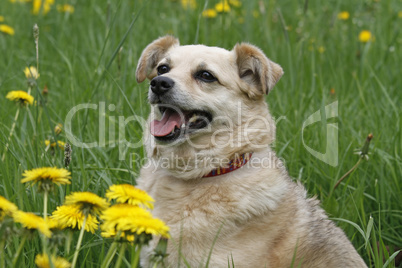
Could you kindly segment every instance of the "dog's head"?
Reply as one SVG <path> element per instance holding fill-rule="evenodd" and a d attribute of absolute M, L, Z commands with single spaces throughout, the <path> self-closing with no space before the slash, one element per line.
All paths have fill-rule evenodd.
<path fill-rule="evenodd" d="M 268 59 L 260 49 L 252 45 L 244 43 L 238 44 L 230 51 L 216 47 L 209 47 L 202 45 L 194 45 L 180 46 L 178 40 L 171 36 L 165 36 L 154 41 L 145 48 L 139 60 L 136 72 L 137 82 L 143 82 L 147 77 L 150 81 L 148 98 L 153 108 L 151 114 L 149 129 L 151 141 L 155 141 L 154 145 L 147 150 L 152 154 L 162 155 L 173 152 L 184 157 L 192 157 L 200 151 L 209 157 L 218 158 L 229 157 L 235 153 L 251 152 L 267 146 L 274 140 L 275 132 L 275 127 L 263 97 L 271 90 L 283 74 L 282 67 Z"/>

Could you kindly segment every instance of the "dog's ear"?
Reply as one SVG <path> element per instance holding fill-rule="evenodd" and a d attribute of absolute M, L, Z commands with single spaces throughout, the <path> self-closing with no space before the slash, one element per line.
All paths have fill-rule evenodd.
<path fill-rule="evenodd" d="M 268 59 L 262 51 L 257 47 L 253 45 L 245 43 L 240 43 L 235 46 L 233 50 L 236 56 L 236 61 L 240 78 L 252 87 L 245 89 L 250 98 L 252 98 L 266 94 L 271 90 L 281 77 L 283 74 L 282 68 L 277 64 Z"/>
<path fill-rule="evenodd" d="M 179 45 L 179 40 L 172 36 L 168 35 L 167 36 L 161 37 L 157 39 L 148 45 L 143 51 L 139 60 L 138 65 L 136 71 L 136 79 L 138 83 L 143 82 L 146 78 L 151 79 L 156 75 L 154 69 L 156 65 L 171 47 Z"/>

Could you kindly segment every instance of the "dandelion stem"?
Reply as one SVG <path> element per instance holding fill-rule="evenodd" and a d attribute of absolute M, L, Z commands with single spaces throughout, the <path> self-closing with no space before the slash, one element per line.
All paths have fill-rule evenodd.
<path fill-rule="evenodd" d="M 79 237 L 76 248 L 73 260 L 71 267 L 72 268 L 74 268 L 76 264 L 78 257 L 79 252 L 83 237 L 85 230 L 86 221 L 88 217 L 88 214 L 86 214 L 84 218 L 83 222 L 79 236 Z"/>
<path fill-rule="evenodd" d="M 42 241 L 43 249 L 43 253 L 48 255 L 48 241 L 46 237 L 44 236 L 46 235 L 41 234 L 40 236 Z"/>
<path fill-rule="evenodd" d="M 135 253 L 132 259 L 131 266 L 131 268 L 137 268 L 138 266 L 140 254 L 142 246 L 142 244 L 138 244 L 137 249 L 136 248 Z M 135 250 L 135 245 L 133 247 Z"/>
<path fill-rule="evenodd" d="M 114 241 L 108 251 L 107 254 L 104 259 L 102 263 L 101 268 L 105 268 L 109 266 L 116 252 L 116 249 L 118 242 Z"/>
<path fill-rule="evenodd" d="M 22 239 L 18 248 L 13 258 L 12 263 L 12 267 L 16 267 L 17 262 L 23 248 L 27 238 L 26 234 Z"/>
<path fill-rule="evenodd" d="M 14 121 L 12 126 L 11 129 L 7 143 L 5 147 L 5 150 L 2 157 L 2 161 L 4 161 L 6 153 L 8 149 L 10 140 L 11 140 L 16 124 L 17 120 L 19 115 L 20 107 L 18 107 L 16 114 L 14 118 Z"/>
<path fill-rule="evenodd" d="M 115 268 L 119 268 L 121 265 L 124 254 L 126 247 L 126 243 L 122 243 L 118 258 L 116 264 L 115 263 Z"/>
<path fill-rule="evenodd" d="M 73 234 L 71 231 L 69 231 L 65 242 L 65 247 L 67 255 L 68 255 L 70 251 L 72 238 Z"/>
<path fill-rule="evenodd" d="M 4 240 L 1 240 L 0 243 L 0 267 L 5 267 L 4 262 L 4 244 L 5 244 Z"/>
<path fill-rule="evenodd" d="M 360 163 L 363 158 L 359 158 L 359 159 L 355 165 L 346 173 L 341 177 L 335 185 L 333 189 L 335 190 L 342 181 L 356 169 Z"/>
<path fill-rule="evenodd" d="M 48 196 L 48 192 L 49 191 L 45 190 L 44 195 L 44 208 L 43 217 L 46 222 L 47 216 L 47 210 Z"/>
<path fill-rule="evenodd" d="M 105 258 L 104 259 L 102 263 L 101 268 L 104 268 L 109 267 L 110 263 L 112 260 L 117 250 L 116 248 L 118 244 L 118 240 L 120 239 L 122 231 L 118 231 L 115 237 L 114 241 L 108 251 Z"/>

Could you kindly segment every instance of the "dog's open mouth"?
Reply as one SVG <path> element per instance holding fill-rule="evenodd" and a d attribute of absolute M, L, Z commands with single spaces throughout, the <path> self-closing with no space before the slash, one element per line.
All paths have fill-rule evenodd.
<path fill-rule="evenodd" d="M 150 130 L 152 135 L 157 139 L 163 141 L 173 141 L 186 134 L 189 134 L 201 129 L 205 128 L 212 120 L 212 116 L 209 112 L 198 110 L 188 111 L 184 111 L 177 109 L 162 107 L 160 105 L 159 109 L 162 114 L 161 120 L 153 120 L 150 125 Z"/>

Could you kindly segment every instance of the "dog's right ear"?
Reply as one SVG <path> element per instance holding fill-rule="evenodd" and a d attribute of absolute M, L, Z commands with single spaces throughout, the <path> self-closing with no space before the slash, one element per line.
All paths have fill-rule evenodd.
<path fill-rule="evenodd" d="M 179 40 L 172 36 L 168 35 L 167 36 L 161 37 L 157 39 L 148 45 L 143 51 L 139 60 L 138 65 L 136 71 L 136 79 L 138 83 L 142 82 L 147 78 L 150 80 L 157 75 L 156 74 L 154 69 L 157 64 L 166 53 L 171 47 L 179 45 Z"/>

